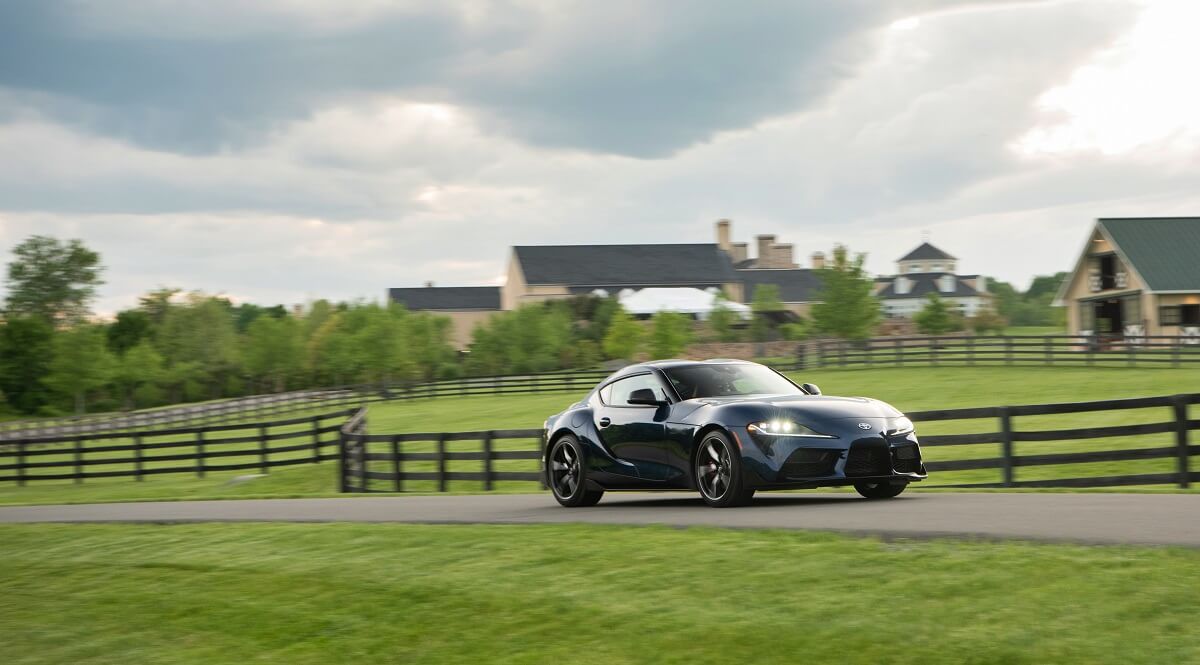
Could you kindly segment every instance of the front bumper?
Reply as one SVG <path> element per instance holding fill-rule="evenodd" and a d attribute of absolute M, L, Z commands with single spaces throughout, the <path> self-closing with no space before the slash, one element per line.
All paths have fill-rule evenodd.
<path fill-rule="evenodd" d="M 742 449 L 742 458 L 747 482 L 757 488 L 795 488 L 846 485 L 861 482 L 912 482 L 927 478 L 919 443 L 915 434 L 887 437 L 881 432 L 864 433 L 860 436 L 825 439 L 790 436 L 756 437 L 745 429 L 739 429 L 735 434 Z"/>

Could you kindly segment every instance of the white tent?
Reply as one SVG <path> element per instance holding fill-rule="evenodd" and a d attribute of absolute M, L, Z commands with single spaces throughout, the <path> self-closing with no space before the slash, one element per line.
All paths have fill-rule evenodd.
<path fill-rule="evenodd" d="M 693 288 L 646 288 L 636 292 L 626 289 L 621 292 L 618 299 L 623 308 L 628 312 L 635 315 L 653 314 L 662 311 L 668 311 L 694 315 L 700 319 L 707 319 L 713 310 L 719 307 L 731 311 L 744 320 L 751 318 L 751 308 L 743 304 L 719 299 L 715 290 L 704 290 Z"/>

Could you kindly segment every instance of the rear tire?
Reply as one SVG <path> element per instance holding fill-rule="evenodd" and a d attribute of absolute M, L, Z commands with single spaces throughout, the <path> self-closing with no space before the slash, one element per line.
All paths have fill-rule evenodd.
<path fill-rule="evenodd" d="M 859 494 L 868 499 L 887 499 L 896 497 L 906 489 L 908 483 L 904 483 L 894 484 L 886 482 L 871 483 L 869 482 L 857 483 L 853 486 Z"/>
<path fill-rule="evenodd" d="M 603 490 L 593 490 L 588 488 L 582 447 L 574 436 L 568 434 L 561 437 L 555 442 L 547 459 L 547 481 L 556 500 L 564 507 L 587 507 L 596 505 L 604 494 Z"/>
<path fill-rule="evenodd" d="M 696 486 L 705 502 L 712 507 L 721 508 L 747 505 L 751 502 L 755 489 L 746 487 L 739 450 L 724 433 L 714 430 L 704 436 L 696 453 L 693 467 Z"/>

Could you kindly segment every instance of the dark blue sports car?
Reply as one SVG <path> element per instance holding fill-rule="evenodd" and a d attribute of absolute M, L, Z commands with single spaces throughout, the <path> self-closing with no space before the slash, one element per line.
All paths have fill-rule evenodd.
<path fill-rule="evenodd" d="M 607 377 L 582 400 L 548 419 L 544 427 L 543 467 L 546 481 L 560 504 L 570 507 L 595 505 L 608 490 L 698 490 L 706 503 L 717 508 L 747 504 L 757 490 L 792 489 L 853 485 L 864 498 L 880 499 L 898 496 L 909 483 L 927 478 L 912 421 L 888 404 L 873 399 L 823 396 L 814 384 L 798 385 L 773 369 L 751 362 L 732 360 L 687 361 L 671 360 L 631 365 Z"/>

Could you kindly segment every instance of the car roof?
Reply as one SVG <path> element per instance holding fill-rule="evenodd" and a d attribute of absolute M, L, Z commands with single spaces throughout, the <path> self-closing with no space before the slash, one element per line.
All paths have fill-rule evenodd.
<path fill-rule="evenodd" d="M 734 364 L 753 365 L 758 363 L 736 359 L 711 359 L 699 361 L 695 360 L 669 359 L 651 361 L 630 365 L 617 371 L 609 378 L 615 378 L 647 369 L 657 369 L 662 370 L 682 367 L 721 364 Z"/>

